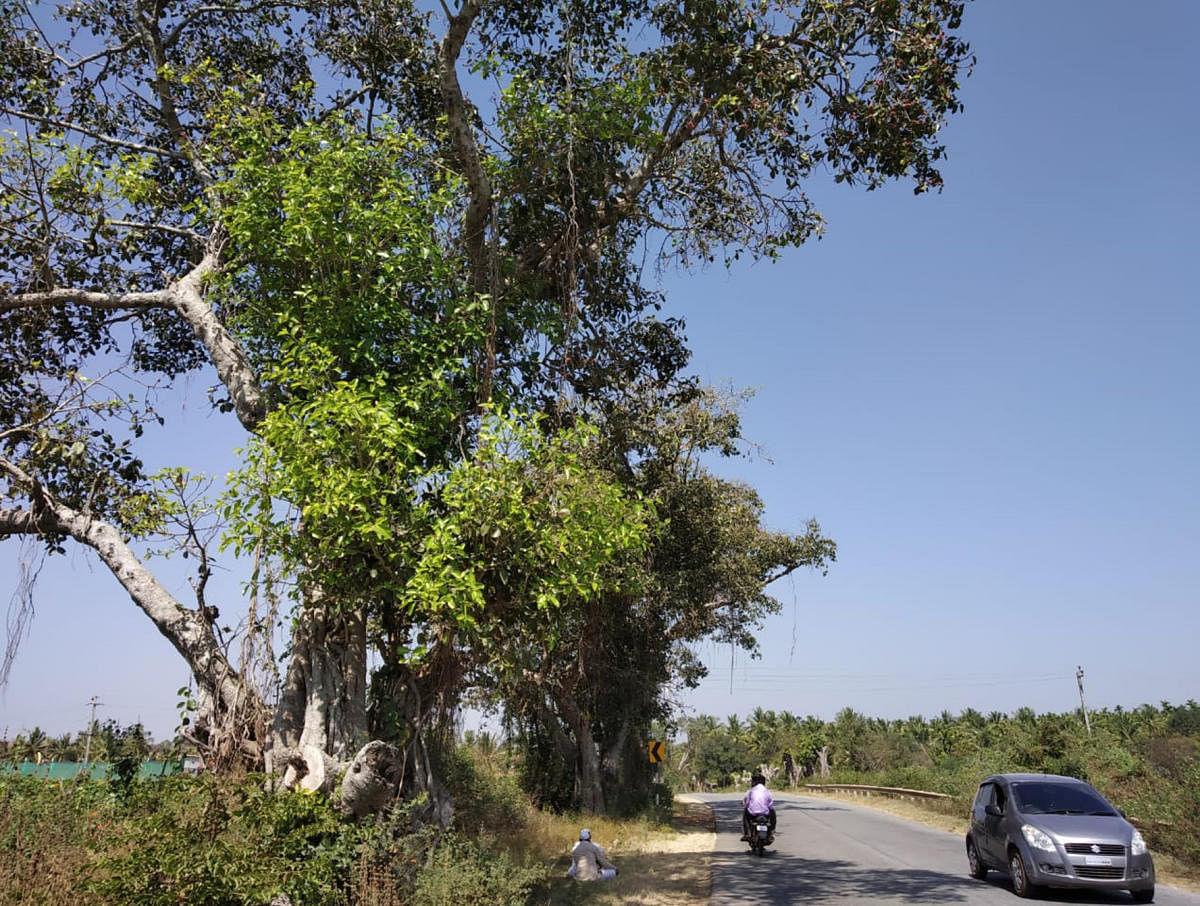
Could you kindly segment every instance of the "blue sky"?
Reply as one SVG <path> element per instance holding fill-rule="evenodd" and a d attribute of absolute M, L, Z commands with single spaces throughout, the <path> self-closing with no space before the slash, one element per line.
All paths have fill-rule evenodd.
<path fill-rule="evenodd" d="M 831 717 L 843 705 L 888 718 L 951 709 L 1060 711 L 1079 706 L 1075 667 L 1083 664 L 1089 707 L 1199 698 L 1200 472 L 1197 394 L 1200 360 L 1197 141 L 1200 123 L 1192 40 L 1200 24 L 1200 7 L 1192 3 L 1004 2 L 970 6 L 964 29 L 980 60 L 963 93 L 967 111 L 949 125 L 945 192 L 916 198 L 902 187 L 868 194 L 835 187 L 813 193 L 830 220 L 826 236 L 776 264 L 671 281 L 671 298 L 687 314 L 696 367 L 707 380 L 759 388 L 744 427 L 774 461 L 721 466 L 761 490 L 772 528 L 798 530 L 811 515 L 840 543 L 839 561 L 826 577 L 802 576 L 775 586 L 785 610 L 761 632 L 762 661 L 705 648 L 713 677 L 685 700 L 693 709 L 722 716 L 758 707 Z"/>
<path fill-rule="evenodd" d="M 711 647 L 701 649 L 714 672 L 684 703 L 692 710 L 723 716 L 762 707 L 830 718 L 843 706 L 885 718 L 963 709 L 1063 711 L 1078 706 L 1075 665 L 1083 665 L 1089 707 L 1200 699 L 1200 554 L 1200 314 L 1197 310 L 1200 115 L 1193 58 L 1200 6 L 1184 0 L 1133 4 L 1092 0 L 1003 0 L 970 6 L 963 29 L 980 59 L 962 94 L 968 109 L 947 127 L 946 191 L 916 198 L 903 186 L 870 193 L 829 185 L 810 191 L 830 221 L 827 234 L 778 262 L 669 277 L 670 313 L 686 316 L 696 372 L 712 383 L 758 389 L 746 410 L 745 431 L 771 457 L 720 462 L 717 468 L 760 489 L 771 528 L 799 531 L 811 516 L 840 544 L 839 559 L 827 576 L 800 574 L 775 586 L 784 610 L 763 628 L 761 661 Z M 100 718 L 143 721 L 161 738 L 175 727 L 175 690 L 188 680 L 185 665 L 91 557 L 76 550 L 42 570 L 36 618 L 0 700 L 0 733 L 39 725 L 57 733 L 82 728 L 92 694 L 101 697 Z M 171 445 L 186 441 L 189 459 L 217 472 L 231 466 L 226 419 L 205 412 L 202 380 Z M 0 546 L 0 590 L 15 584 L 16 544 Z"/>

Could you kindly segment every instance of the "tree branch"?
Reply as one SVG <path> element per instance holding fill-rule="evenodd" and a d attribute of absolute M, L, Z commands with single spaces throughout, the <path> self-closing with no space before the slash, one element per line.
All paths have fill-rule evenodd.
<path fill-rule="evenodd" d="M 229 331 L 202 294 L 206 280 L 219 269 L 224 240 L 219 231 L 209 242 L 209 248 L 202 261 L 186 275 L 162 291 L 115 294 L 91 291 L 78 288 L 65 288 L 0 297 L 0 314 L 15 310 L 67 304 L 77 304 L 101 310 L 147 310 L 157 308 L 172 309 L 186 322 L 205 349 L 223 385 L 228 389 L 239 420 L 247 430 L 254 431 L 266 414 L 266 401 L 255 373 L 240 343 Z"/>
<path fill-rule="evenodd" d="M 188 160 L 187 156 L 182 153 L 144 144 L 121 139 L 107 135 L 72 122 L 37 115 L 29 112 L 6 107 L 0 107 L 0 114 L 12 116 L 22 120 L 49 126 L 86 135 L 103 143 L 111 146 L 178 160 Z"/>
<path fill-rule="evenodd" d="M 482 164 L 479 149 L 467 117 L 467 107 L 457 74 L 456 65 L 468 33 L 481 8 L 481 0 L 464 0 L 458 13 L 450 17 L 450 23 L 445 37 L 438 48 L 440 88 L 446 113 L 450 138 L 467 182 L 470 197 L 464 220 L 463 230 L 467 253 L 472 270 L 472 282 L 477 292 L 486 292 L 490 286 L 490 270 L 486 265 L 486 227 L 492 204 L 492 187 Z"/>
<path fill-rule="evenodd" d="M 225 710 L 231 711 L 243 703 L 251 692 L 226 659 L 210 629 L 197 612 L 184 608 L 141 562 L 114 525 L 72 508 L 56 500 L 39 482 L 13 463 L 0 459 L 0 470 L 25 489 L 31 500 L 30 508 L 0 508 L 0 534 L 63 534 L 94 550 L 139 607 L 186 660 L 201 685 L 209 691 Z"/>

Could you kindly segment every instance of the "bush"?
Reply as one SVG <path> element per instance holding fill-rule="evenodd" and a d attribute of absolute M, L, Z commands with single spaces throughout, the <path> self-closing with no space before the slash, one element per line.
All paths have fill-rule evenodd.
<path fill-rule="evenodd" d="M 455 803 L 455 824 L 460 830 L 481 831 L 488 828 L 516 832 L 525 822 L 530 805 L 516 777 L 510 772 L 500 770 L 469 746 L 459 746 L 443 757 L 441 763 L 441 774 Z"/>
<path fill-rule="evenodd" d="M 170 906 L 183 902 L 198 906 L 222 906 L 246 903 L 266 903 L 280 892 L 307 906 L 344 903 L 342 883 L 356 863 L 360 846 L 369 830 L 356 827 L 341 817 L 324 797 L 300 792 L 264 792 L 261 777 L 251 777 L 238 784 L 203 775 L 198 778 L 176 778 L 143 785 L 146 792 L 132 807 L 136 810 L 117 829 L 108 852 L 101 860 L 91 888 L 113 902 L 137 903 L 141 906 Z"/>
<path fill-rule="evenodd" d="M 39 779 L 8 776 L 0 779 L 0 903 L 20 903 L 24 906 L 57 906 L 68 901 L 79 906 L 92 902 L 78 891 L 80 880 L 88 870 L 90 848 L 104 839 L 113 820 L 114 802 L 104 785 L 78 781 L 54 783 Z"/>
<path fill-rule="evenodd" d="M 507 854 L 488 851 L 461 835 L 449 835 L 433 850 L 417 877 L 412 906 L 458 906 L 468 903 L 478 906 L 508 906 L 525 902 L 533 888 L 546 877 L 544 868 L 517 865 Z"/>

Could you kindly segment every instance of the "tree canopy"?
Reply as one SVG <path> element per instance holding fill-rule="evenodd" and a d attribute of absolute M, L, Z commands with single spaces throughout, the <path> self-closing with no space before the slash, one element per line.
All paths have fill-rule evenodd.
<path fill-rule="evenodd" d="M 941 124 L 960 107 L 956 91 L 970 51 L 958 34 L 964 3 L 947 0 L 671 0 L 649 4 L 612 0 L 464 0 L 454 9 L 398 0 L 251 3 L 77 0 L 54 9 L 0 2 L 0 230 L 7 254 L 0 264 L 0 536 L 36 536 L 55 554 L 71 540 L 91 548 L 193 668 L 201 695 L 200 740 L 233 756 L 297 766 L 310 748 L 343 759 L 374 734 L 410 743 L 443 722 L 473 683 L 572 763 L 575 798 L 596 809 L 671 685 L 699 675 L 686 643 L 709 637 L 752 647 L 754 624 L 775 605 L 764 586 L 799 566 L 825 567 L 835 550 L 814 522 L 799 536 L 766 530 L 755 493 L 707 473 L 701 456 L 736 452 L 741 437 L 736 411 L 689 376 L 682 319 L 663 315 L 652 269 L 777 255 L 823 228 L 804 188 L 817 171 L 869 189 L 896 178 L 920 192 L 940 187 Z M 207 376 L 212 402 L 245 429 L 244 464 L 217 501 L 198 498 L 205 479 L 182 468 L 150 476 L 137 452 L 143 435 L 166 424 L 155 393 L 193 371 Z M 247 657 L 235 658 L 202 594 L 213 551 L 199 523 L 218 519 L 228 548 L 256 564 L 247 591 L 247 636 L 268 631 L 259 599 L 292 607 L 291 658 L 277 690 L 257 688 Z M 137 549 L 167 536 L 198 557 L 197 602 L 185 605 L 160 584 Z M 421 746 L 406 770 L 428 780 L 433 770 Z M 367 689 L 367 648 L 382 664 Z"/>

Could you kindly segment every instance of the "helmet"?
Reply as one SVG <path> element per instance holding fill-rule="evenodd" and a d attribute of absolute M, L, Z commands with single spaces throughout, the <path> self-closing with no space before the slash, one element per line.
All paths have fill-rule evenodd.
<path fill-rule="evenodd" d="M 591 836 L 590 830 L 585 828 L 580 831 L 579 838 L 582 841 L 589 841 Z"/>

